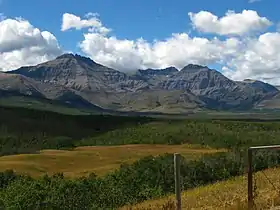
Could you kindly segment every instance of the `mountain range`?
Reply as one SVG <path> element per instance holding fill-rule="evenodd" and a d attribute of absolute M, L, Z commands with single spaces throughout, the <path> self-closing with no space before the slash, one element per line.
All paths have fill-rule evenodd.
<path fill-rule="evenodd" d="M 95 62 L 89 58 L 75 54 L 64 54 L 56 58 L 56 59 L 33 66 L 25 66 L 15 70 L 0 73 L 0 97 L 15 96 L 23 96 L 53 100 L 79 108 L 102 109 L 121 111 L 145 111 L 179 113 L 195 110 L 207 109 L 216 110 L 247 110 L 255 108 L 265 107 L 269 103 L 268 107 L 277 108 L 277 103 L 280 97 L 279 90 L 272 85 L 259 81 L 252 80 L 236 81 L 231 80 L 219 72 L 206 66 L 190 64 L 179 70 L 174 67 L 162 69 L 155 69 L 137 70 L 136 72 L 128 74 L 102 65 Z"/>

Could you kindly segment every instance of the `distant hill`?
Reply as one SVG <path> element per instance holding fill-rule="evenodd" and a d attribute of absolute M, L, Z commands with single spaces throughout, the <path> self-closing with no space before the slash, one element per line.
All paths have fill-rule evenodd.
<path fill-rule="evenodd" d="M 279 94 L 279 90 L 275 87 L 269 84 L 258 81 L 246 80 L 242 82 L 232 81 L 219 72 L 204 66 L 190 64 L 179 70 L 173 67 L 162 69 L 153 69 L 139 70 L 133 73 L 127 74 L 97 63 L 88 58 L 75 54 L 63 54 L 55 59 L 35 66 L 25 66 L 7 73 L 0 73 L 0 97 L 6 95 L 22 95 L 33 96 L 62 102 L 78 108 L 88 108 L 102 111 L 102 109 L 118 111 L 156 112 L 179 113 L 191 111 L 208 109 L 215 110 L 248 110 L 258 106 L 261 102 L 273 99 Z"/>

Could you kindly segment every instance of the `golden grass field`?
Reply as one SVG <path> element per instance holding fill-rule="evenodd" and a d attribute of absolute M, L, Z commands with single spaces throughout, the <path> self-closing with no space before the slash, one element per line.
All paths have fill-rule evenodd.
<path fill-rule="evenodd" d="M 50 175 L 57 172 L 63 172 L 66 177 L 75 177 L 84 176 L 92 172 L 96 173 L 98 175 L 103 175 L 118 168 L 123 163 L 131 163 L 143 157 L 150 155 L 154 155 L 154 156 L 166 153 L 173 153 L 177 152 L 188 158 L 196 158 L 207 153 L 213 153 L 226 150 L 219 150 L 207 148 L 199 148 L 199 146 L 191 145 L 123 145 L 121 146 L 100 146 L 78 147 L 71 151 L 61 150 L 43 150 L 36 154 L 25 154 L 6 156 L 0 157 L 0 171 L 3 171 L 7 169 L 12 169 L 18 173 L 27 174 L 36 177 L 46 174 L 46 173 Z"/>
<path fill-rule="evenodd" d="M 224 209 L 233 210 L 245 210 L 247 206 L 247 179 L 245 176 L 241 176 L 225 181 L 218 182 L 214 184 L 201 187 L 186 191 L 182 193 L 182 209 L 195 210 L 201 209 L 206 210 L 226 210 Z M 262 172 L 259 172 L 254 175 L 254 179 L 256 179 L 256 197 L 254 200 L 256 209 L 264 210 L 267 209 L 271 209 L 271 207 L 280 205 L 280 192 L 275 189 L 280 189 L 280 168 L 275 168 L 273 169 L 269 169 Z M 174 207 L 168 208 L 165 206 L 172 206 L 172 204 L 175 200 L 173 195 L 168 197 L 156 200 L 149 201 L 136 205 L 132 207 L 125 207 L 121 209 L 124 209 L 147 210 L 160 209 L 175 209 Z M 274 184 L 275 188 L 271 185 L 270 181 Z M 171 205 L 168 205 L 169 202 Z"/>

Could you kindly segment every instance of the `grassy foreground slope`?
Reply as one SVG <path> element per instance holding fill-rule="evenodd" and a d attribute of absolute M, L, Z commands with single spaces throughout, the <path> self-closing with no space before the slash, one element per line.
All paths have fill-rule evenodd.
<path fill-rule="evenodd" d="M 108 146 L 82 147 L 78 147 L 70 151 L 62 150 L 43 150 L 38 154 L 23 154 L 6 156 L 0 157 L 0 171 L 11 169 L 20 174 L 28 174 L 34 177 L 42 176 L 46 174 L 51 175 L 57 173 L 63 173 L 67 177 L 80 177 L 89 175 L 90 173 L 94 173 L 98 175 L 104 175 L 115 170 L 120 167 L 120 165 L 125 163 L 129 164 L 143 157 L 152 155 L 155 156 L 162 155 L 165 153 L 173 153 L 178 152 L 188 159 L 193 159 L 201 157 L 203 154 L 207 154 L 219 152 L 223 152 L 226 150 L 218 149 L 203 148 L 193 145 L 144 145 L 139 144 L 139 145 Z"/>
<path fill-rule="evenodd" d="M 243 210 L 247 209 L 247 176 L 239 176 L 226 181 L 222 181 L 209 185 L 196 188 L 191 190 L 185 191 L 182 194 L 182 208 L 187 210 L 190 209 L 197 210 L 201 209 L 206 210 L 222 210 L 226 209 L 231 210 Z M 254 193 L 255 195 L 254 202 L 257 209 L 269 209 L 274 206 L 280 206 L 280 201 L 279 192 L 280 186 L 280 182 L 279 178 L 280 168 L 273 168 L 267 170 L 261 171 L 254 174 L 255 188 Z M 122 208 L 123 210 L 127 209 L 148 210 L 153 210 L 162 209 L 167 206 L 171 206 L 170 210 L 174 210 L 175 194 L 161 199 L 147 201 L 143 203 L 130 207 L 127 206 Z"/>

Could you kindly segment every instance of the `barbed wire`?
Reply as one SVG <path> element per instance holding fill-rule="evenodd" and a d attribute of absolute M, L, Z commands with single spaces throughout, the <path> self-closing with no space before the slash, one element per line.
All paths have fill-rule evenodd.
<path fill-rule="evenodd" d="M 280 194 L 280 190 L 279 190 L 280 188 L 275 185 L 275 184 L 269 177 L 265 172 L 265 170 L 261 170 L 260 172 L 259 170 L 259 174 L 261 174 L 267 181 L 278 194 Z M 257 207 L 256 203 L 255 202 L 255 198 L 259 196 L 258 195 L 257 190 L 258 190 L 257 186 L 257 182 L 258 182 L 256 178 L 255 177 L 257 175 L 252 175 L 254 176 L 254 187 L 253 194 L 254 192 L 253 199 L 253 208 L 256 209 Z"/>
<path fill-rule="evenodd" d="M 269 183 L 273 186 L 274 190 L 279 192 L 279 191 L 276 187 L 271 180 L 272 179 L 269 179 L 267 175 L 266 175 L 264 171 L 261 171 L 261 172 L 265 177 Z"/>

